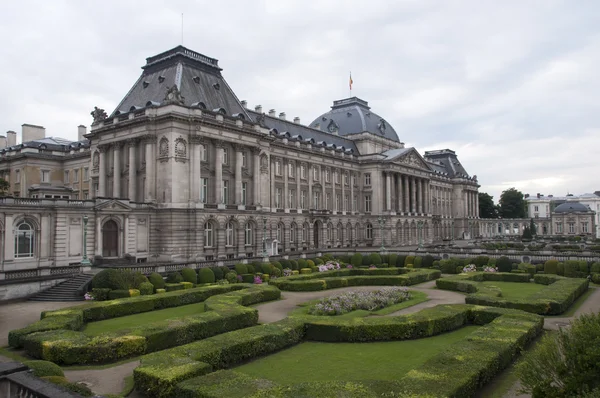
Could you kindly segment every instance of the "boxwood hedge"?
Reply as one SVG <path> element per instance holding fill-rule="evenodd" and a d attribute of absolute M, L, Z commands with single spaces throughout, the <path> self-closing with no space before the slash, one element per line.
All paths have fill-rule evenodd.
<path fill-rule="evenodd" d="M 410 315 L 376 318 L 370 321 L 343 319 L 328 319 L 318 323 L 311 318 L 293 317 L 272 323 L 230 332 L 142 357 L 140 366 L 133 371 L 136 388 L 150 397 L 198 397 L 202 396 L 253 397 L 286 397 L 309 396 L 314 397 L 437 396 L 457 397 L 473 395 L 476 389 L 509 364 L 525 345 L 542 331 L 543 317 L 516 310 L 466 305 L 443 305 Z M 441 352 L 397 381 L 370 380 L 346 382 L 318 382 L 281 386 L 232 371 L 218 371 L 297 344 L 306 339 L 325 341 L 372 341 L 390 339 L 406 339 L 430 336 L 459 328 L 467 324 L 485 325 L 470 335 L 465 342 Z"/>
<path fill-rule="evenodd" d="M 503 298 L 500 290 L 491 286 L 483 286 L 476 282 L 489 281 L 522 282 L 529 283 L 530 273 L 497 273 L 476 272 L 444 278 L 440 278 L 436 282 L 437 287 L 441 289 L 471 293 L 465 297 L 466 304 L 473 304 L 498 307 L 519 309 L 525 311 L 542 315 L 559 315 L 566 311 L 578 297 L 588 290 L 589 281 L 585 279 L 568 278 L 550 274 L 538 274 L 534 276 L 534 282 L 540 284 L 547 285 L 547 287 L 523 299 Z"/>

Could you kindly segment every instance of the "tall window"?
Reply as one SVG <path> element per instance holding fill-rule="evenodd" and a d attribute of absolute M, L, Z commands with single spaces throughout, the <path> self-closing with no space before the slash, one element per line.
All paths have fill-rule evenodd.
<path fill-rule="evenodd" d="M 213 227 L 212 223 L 208 222 L 204 224 L 204 246 L 207 247 L 213 247 L 214 243 L 214 234 Z"/>
<path fill-rule="evenodd" d="M 88 181 L 89 179 L 89 169 L 88 167 L 84 167 L 83 172 L 83 179 L 84 181 Z"/>
<path fill-rule="evenodd" d="M 302 237 L 302 242 L 307 242 L 308 240 L 308 224 L 306 223 L 305 222 L 302 226 L 302 234 L 301 239 Z"/>
<path fill-rule="evenodd" d="M 296 224 L 292 223 L 290 227 L 290 243 L 295 243 L 296 241 L 297 228 Z"/>
<path fill-rule="evenodd" d="M 253 231 L 252 224 L 249 222 L 247 222 L 245 228 L 245 245 L 253 245 L 254 240 L 253 235 Z"/>
<path fill-rule="evenodd" d="M 282 189 L 280 188 L 276 188 L 275 205 L 276 208 L 281 208 L 282 200 Z"/>
<path fill-rule="evenodd" d="M 306 167 L 305 165 L 301 165 L 301 177 L 302 179 L 306 179 Z"/>
<path fill-rule="evenodd" d="M 288 175 L 290 178 L 294 178 L 294 172 L 295 168 L 294 164 L 290 163 L 288 165 Z"/>
<path fill-rule="evenodd" d="M 336 194 L 335 211 L 341 211 L 341 196 L 340 194 Z"/>
<path fill-rule="evenodd" d="M 588 226 L 588 222 L 583 222 L 581 223 L 582 229 L 582 233 L 588 233 L 589 231 Z"/>
<path fill-rule="evenodd" d="M 333 239 L 333 228 L 332 224 L 328 224 L 327 227 L 327 239 L 328 241 L 332 241 Z"/>
<path fill-rule="evenodd" d="M 306 191 L 304 190 L 301 191 L 300 202 L 300 207 L 301 209 L 305 209 L 306 207 Z"/>
<path fill-rule="evenodd" d="M 331 194 L 327 193 L 326 192 L 325 199 L 325 209 L 328 210 L 330 209 L 331 199 Z"/>
<path fill-rule="evenodd" d="M 203 144 L 201 144 L 200 147 L 201 161 L 202 161 L 206 162 L 208 159 L 206 146 Z"/>
<path fill-rule="evenodd" d="M 65 170 L 64 173 L 64 183 L 67 184 L 68 184 L 70 179 L 69 178 L 69 170 Z"/>
<path fill-rule="evenodd" d="M 569 224 L 569 233 L 575 233 L 575 223 L 571 222 L 567 224 Z"/>
<path fill-rule="evenodd" d="M 74 171 L 73 169 L 73 182 L 78 183 L 79 181 L 79 169 L 75 169 Z"/>
<path fill-rule="evenodd" d="M 242 182 L 242 199 L 241 197 L 242 203 L 240 204 L 246 205 L 247 201 L 247 182 Z"/>
<path fill-rule="evenodd" d="M 15 257 L 20 258 L 33 257 L 34 253 L 34 230 L 31 224 L 26 221 L 22 221 L 16 226 L 15 239 Z"/>
<path fill-rule="evenodd" d="M 340 182 L 339 174 L 336 170 L 334 173 L 334 182 L 337 184 L 341 183 Z"/>
<path fill-rule="evenodd" d="M 373 228 L 371 223 L 367 223 L 366 226 L 366 239 L 373 239 Z"/>
<path fill-rule="evenodd" d="M 229 153 L 228 148 L 223 148 L 223 153 L 222 164 L 229 164 Z"/>
<path fill-rule="evenodd" d="M 539 208 L 536 204 L 534 207 L 534 211 L 537 212 L 539 211 Z"/>
<path fill-rule="evenodd" d="M 41 182 L 45 183 L 49 183 L 50 181 L 50 171 L 48 170 L 42 170 L 41 173 Z"/>
<path fill-rule="evenodd" d="M 203 203 L 207 203 L 208 193 L 208 178 L 201 178 L 200 191 L 200 202 Z"/>
<path fill-rule="evenodd" d="M 320 192 L 315 192 L 314 195 L 314 199 L 313 208 L 315 209 L 319 209 L 319 205 L 321 197 L 320 194 L 321 196 Z"/>
<path fill-rule="evenodd" d="M 242 152 L 242 167 L 247 167 L 247 157 L 246 152 Z"/>
<path fill-rule="evenodd" d="M 223 180 L 222 183 L 222 196 L 223 202 L 224 204 L 228 204 L 228 191 L 229 193 L 228 184 L 228 180 Z"/>
<path fill-rule="evenodd" d="M 358 201 L 357 203 L 358 198 L 357 195 L 354 195 L 352 207 L 351 211 L 356 211 L 354 210 L 359 211 L 355 209 L 359 208 L 358 207 Z"/>
<path fill-rule="evenodd" d="M 365 173 L 365 186 L 370 186 L 371 184 L 371 174 L 369 173 Z"/>
<path fill-rule="evenodd" d="M 343 226 L 340 224 L 338 224 L 337 229 L 337 240 L 341 242 L 343 241 Z"/>
<path fill-rule="evenodd" d="M 226 246 L 233 246 L 234 244 L 234 238 L 235 234 L 234 227 L 234 223 L 230 221 L 226 225 Z"/>
<path fill-rule="evenodd" d="M 556 231 L 557 233 L 561 233 L 563 232 L 562 229 L 562 223 L 558 222 L 557 224 L 556 222 Z"/>
<path fill-rule="evenodd" d="M 371 195 L 365 195 L 365 212 L 371 212 Z"/>
<path fill-rule="evenodd" d="M 288 207 L 291 208 L 295 208 L 295 204 L 296 190 L 292 189 L 289 191 L 288 198 Z"/>
<path fill-rule="evenodd" d="M 330 171 L 331 170 L 327 169 L 325 171 L 325 182 L 329 183 L 330 181 Z"/>
<path fill-rule="evenodd" d="M 347 195 L 345 195 L 344 200 L 344 211 L 348 211 L 350 209 L 348 208 L 349 202 L 349 196 Z"/>
<path fill-rule="evenodd" d="M 275 163 L 275 172 L 278 176 L 282 175 L 281 167 L 281 163 L 278 159 Z"/>
<path fill-rule="evenodd" d="M 278 224 L 277 227 L 276 234 L 276 238 L 281 244 L 283 241 L 283 231 L 284 227 L 283 224 Z"/>
<path fill-rule="evenodd" d="M 319 179 L 319 171 L 317 167 L 315 165 L 313 168 L 313 181 L 318 181 Z"/>
<path fill-rule="evenodd" d="M 20 170 L 18 169 L 16 170 L 15 171 L 15 183 L 19 183 L 21 182 L 20 175 Z"/>
<path fill-rule="evenodd" d="M 349 179 L 348 174 L 344 174 L 344 184 L 347 185 L 349 184 Z"/>

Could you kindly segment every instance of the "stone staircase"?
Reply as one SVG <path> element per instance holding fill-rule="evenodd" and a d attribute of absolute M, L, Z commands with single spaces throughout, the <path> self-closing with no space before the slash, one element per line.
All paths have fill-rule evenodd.
<path fill-rule="evenodd" d="M 86 285 L 90 283 L 94 275 L 85 273 L 87 274 L 79 274 L 71 278 L 66 281 L 34 295 L 28 300 L 35 301 L 83 301 L 84 299 L 83 295 L 88 290 Z"/>

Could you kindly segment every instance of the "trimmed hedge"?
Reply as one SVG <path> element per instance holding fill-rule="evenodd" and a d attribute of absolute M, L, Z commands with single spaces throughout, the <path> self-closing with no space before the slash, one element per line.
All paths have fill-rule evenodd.
<path fill-rule="evenodd" d="M 83 364 L 109 362 L 132 356 L 153 352 L 199 340 L 222 333 L 255 325 L 258 320 L 258 310 L 245 306 L 280 297 L 280 291 L 272 286 L 264 285 L 243 285 L 244 289 L 211 296 L 204 301 L 205 312 L 180 318 L 155 322 L 119 331 L 102 334 L 98 336 L 90 337 L 81 332 L 70 330 L 56 330 L 31 334 L 22 338 L 24 348 L 28 355 L 63 364 Z"/>
<path fill-rule="evenodd" d="M 198 271 L 198 282 L 199 284 L 210 283 L 214 283 L 216 278 L 213 272 L 210 268 L 200 268 Z"/>
<path fill-rule="evenodd" d="M 140 291 L 136 289 L 131 289 L 127 290 L 111 290 L 108 295 L 110 300 L 118 299 L 122 298 L 135 297 L 140 295 Z"/>
<path fill-rule="evenodd" d="M 195 270 L 190 268 L 184 268 L 181 270 L 181 274 L 184 282 L 188 282 L 194 284 L 194 285 L 198 283 L 197 279 L 197 275 Z"/>
<path fill-rule="evenodd" d="M 148 282 L 143 282 L 145 283 L 141 283 L 139 289 L 140 295 L 150 295 L 154 293 L 154 286 L 152 283 Z"/>
<path fill-rule="evenodd" d="M 64 373 L 62 369 L 57 365 L 52 362 L 40 360 L 31 360 L 29 361 L 24 361 L 23 364 L 29 368 L 36 377 L 55 376 L 59 376 L 64 377 Z"/>
<path fill-rule="evenodd" d="M 154 287 L 154 289 L 164 289 L 165 285 L 165 281 L 163 277 L 159 274 L 157 273 L 153 273 L 148 277 L 150 284 L 151 282 Z"/>
<path fill-rule="evenodd" d="M 181 274 L 178 272 L 170 272 L 167 277 L 166 282 L 171 284 L 183 282 L 183 278 Z"/>
<path fill-rule="evenodd" d="M 315 320 L 322 317 L 298 317 L 227 333 L 142 357 L 140 366 L 133 371 L 136 388 L 149 397 L 207 397 L 211 396 L 234 397 L 250 396 L 257 397 L 358 397 L 395 396 L 408 396 L 400 393 L 410 392 L 413 396 L 472 396 L 478 387 L 509 364 L 523 346 L 542 332 L 543 317 L 514 310 L 464 305 L 442 305 L 413 314 L 403 316 L 350 319 L 331 317 Z M 282 387 L 262 382 L 232 371 L 219 371 L 297 344 L 306 339 L 322 341 L 370 341 L 406 339 L 430 336 L 457 329 L 468 324 L 485 325 L 470 335 L 464 343 L 448 348 L 397 381 L 314 382 Z M 435 395 L 429 393 L 433 384 L 436 391 Z M 468 348 L 462 354 L 462 347 Z"/>
<path fill-rule="evenodd" d="M 268 282 L 273 285 L 284 291 L 310 291 L 325 290 L 335 288 L 351 286 L 374 285 L 408 286 L 439 278 L 441 274 L 438 270 L 428 269 L 384 268 L 377 269 L 344 269 L 313 273 L 296 275 L 276 279 Z"/>
<path fill-rule="evenodd" d="M 536 274 L 533 282 L 549 286 L 523 299 L 506 299 L 501 296 L 500 290 L 487 286 L 481 286 L 476 282 L 489 281 L 522 282 L 528 283 L 531 275 L 527 273 L 485 273 L 477 272 L 445 278 L 441 278 L 436 281 L 436 286 L 441 289 L 459 291 L 469 293 L 464 300 L 468 304 L 472 304 L 506 308 L 512 308 L 543 315 L 559 315 L 566 311 L 578 297 L 588 290 L 589 281 L 585 279 L 566 278 L 550 274 Z"/>

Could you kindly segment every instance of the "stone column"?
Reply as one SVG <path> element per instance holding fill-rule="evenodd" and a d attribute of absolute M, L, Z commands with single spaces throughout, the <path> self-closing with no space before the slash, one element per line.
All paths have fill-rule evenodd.
<path fill-rule="evenodd" d="M 412 213 L 416 213 L 417 209 L 416 204 L 416 181 L 415 177 L 411 176 L 410 179 L 411 184 L 410 188 L 411 192 L 411 211 Z"/>
<path fill-rule="evenodd" d="M 346 199 L 345 179 L 345 175 L 346 175 L 343 169 L 340 169 L 339 172 L 341 187 L 341 212 L 345 212 L 349 210 L 346 208 L 346 204 L 345 197 Z"/>
<path fill-rule="evenodd" d="M 276 208 L 276 202 L 275 198 L 276 194 L 275 173 L 276 168 L 275 164 L 277 160 L 273 157 L 269 157 L 270 171 L 270 180 L 269 178 L 270 184 L 270 205 L 269 205 L 271 209 Z"/>
<path fill-rule="evenodd" d="M 216 152 L 215 161 L 215 180 L 214 184 L 215 196 L 215 204 L 222 204 L 223 202 L 223 158 L 224 154 L 222 141 L 215 141 L 215 148 Z"/>
<path fill-rule="evenodd" d="M 15 240 L 14 242 L 15 237 L 14 233 L 15 233 L 13 225 L 14 220 L 14 216 L 11 214 L 5 214 L 4 223 L 5 227 L 4 238 L 4 260 L 12 261 L 14 258 Z"/>
<path fill-rule="evenodd" d="M 200 202 L 201 176 L 201 151 L 202 145 L 198 136 L 195 137 L 191 137 L 190 142 L 192 144 L 191 161 L 191 166 L 190 189 L 189 200 L 193 202 Z"/>
<path fill-rule="evenodd" d="M 136 158 L 137 140 L 129 140 L 127 143 L 128 148 L 129 162 L 128 176 L 129 180 L 128 189 L 128 196 L 129 200 L 134 202 L 137 201 L 137 193 L 136 189 L 137 185 L 137 162 Z"/>
<path fill-rule="evenodd" d="M 283 159 L 282 162 L 284 177 L 284 187 L 282 195 L 283 196 L 282 198 L 283 204 L 282 208 L 287 209 L 291 208 L 289 201 L 289 180 L 288 182 L 289 174 L 289 169 L 292 165 L 289 163 L 287 159 Z"/>
<path fill-rule="evenodd" d="M 469 205 L 468 207 L 469 200 L 468 191 L 465 190 L 463 195 L 464 201 L 464 209 L 465 217 L 468 217 L 469 215 Z"/>
<path fill-rule="evenodd" d="M 403 194 L 404 206 L 404 210 L 405 214 L 410 212 L 410 187 L 409 185 L 410 181 L 408 176 L 406 175 L 402 175 L 403 185 Z"/>
<path fill-rule="evenodd" d="M 478 192 L 475 192 L 475 217 L 478 218 L 479 218 L 479 205 Z"/>
<path fill-rule="evenodd" d="M 296 209 L 300 209 L 300 203 L 301 183 L 301 166 L 300 162 L 296 162 L 296 172 L 295 176 L 296 182 Z M 298 236 L 296 236 L 298 242 Z"/>
<path fill-rule="evenodd" d="M 145 156 L 146 178 L 146 184 L 145 201 L 150 202 L 156 199 L 155 194 L 155 157 L 154 144 L 156 140 L 156 137 L 148 137 L 145 142 Z"/>
<path fill-rule="evenodd" d="M 418 191 L 417 196 L 417 203 L 418 213 L 421 214 L 423 213 L 423 204 L 424 200 L 423 185 L 423 179 L 419 178 L 417 180 Z"/>
<path fill-rule="evenodd" d="M 430 182 L 429 180 L 425 180 L 425 199 L 426 197 L 425 204 L 425 213 L 427 214 L 431 214 L 431 199 L 430 186 Z"/>
<path fill-rule="evenodd" d="M 113 162 L 114 166 L 113 171 L 113 193 L 112 197 L 117 198 L 121 198 L 121 143 L 114 144 L 113 157 Z"/>
<path fill-rule="evenodd" d="M 242 204 L 242 177 L 243 147 L 236 145 L 234 148 L 236 157 L 235 164 L 235 204 L 240 205 Z"/>
<path fill-rule="evenodd" d="M 404 211 L 404 203 L 403 197 L 404 193 L 403 192 L 402 175 L 398 174 L 397 175 L 397 188 L 398 208 L 398 212 L 400 213 Z"/>
<path fill-rule="evenodd" d="M 108 148 L 104 145 L 98 146 L 99 154 L 99 175 L 98 192 L 97 197 L 106 197 L 106 179 L 107 175 L 106 170 L 106 152 Z"/>
<path fill-rule="evenodd" d="M 349 173 L 350 194 L 349 203 L 349 210 L 351 213 L 355 211 L 354 206 L 354 188 L 353 177 L 353 173 Z"/>
<path fill-rule="evenodd" d="M 260 147 L 252 147 L 253 159 L 253 203 L 256 207 L 260 202 Z"/>
<path fill-rule="evenodd" d="M 383 172 L 385 173 L 386 183 L 386 198 L 385 207 L 386 211 L 391 211 L 391 173 L 389 172 Z"/>
<path fill-rule="evenodd" d="M 314 173 L 313 169 L 314 165 L 308 165 L 307 170 L 308 174 L 309 172 L 308 179 L 308 204 L 307 202 L 308 209 L 310 209 L 314 208 L 313 198 L 313 194 L 312 190 Z"/>

